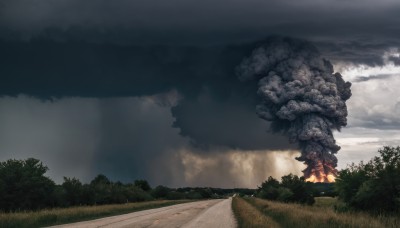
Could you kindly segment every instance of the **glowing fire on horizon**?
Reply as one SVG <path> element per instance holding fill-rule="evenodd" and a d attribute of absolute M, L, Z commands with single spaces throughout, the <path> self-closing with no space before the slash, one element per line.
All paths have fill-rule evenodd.
<path fill-rule="evenodd" d="M 334 165 L 328 164 L 329 163 L 323 161 L 319 161 L 309 172 L 305 170 L 307 172 L 304 172 L 306 177 L 305 181 L 308 182 L 319 183 L 317 182 L 324 183 L 334 183 L 337 175 L 337 170 L 332 166 Z"/>
<path fill-rule="evenodd" d="M 336 175 L 330 174 L 321 173 L 317 174 L 313 174 L 304 181 L 309 182 L 317 183 L 319 182 L 326 183 L 331 183 L 335 182 L 336 177 L 334 176 Z"/>

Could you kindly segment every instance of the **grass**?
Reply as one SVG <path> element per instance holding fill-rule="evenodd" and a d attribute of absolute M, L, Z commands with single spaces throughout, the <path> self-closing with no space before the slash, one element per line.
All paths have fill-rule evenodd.
<path fill-rule="evenodd" d="M 84 206 L 65 208 L 47 209 L 34 212 L 1 213 L 0 214 L 0 227 L 11 227 L 9 228 L 18 227 L 39 227 L 63 224 L 94 219 L 133 212 L 148 209 L 163 207 L 181 203 L 191 202 L 187 200 L 161 200 L 159 201 L 155 201 L 132 203 L 95 206 Z"/>
<path fill-rule="evenodd" d="M 237 221 L 239 227 L 245 227 L 243 228 L 254 227 L 269 227 L 273 228 L 280 227 L 272 218 L 268 217 L 262 213 L 243 199 L 238 197 L 234 197 L 232 203 L 232 208 Z"/>
<path fill-rule="evenodd" d="M 315 202 L 313 206 L 318 207 L 330 207 L 332 208 L 338 203 L 337 198 L 329 197 L 315 197 Z"/>
<path fill-rule="evenodd" d="M 337 199 L 324 197 L 322 198 L 316 198 L 316 204 L 313 206 L 308 206 L 296 204 L 290 204 L 275 202 L 253 198 L 246 198 L 246 201 L 260 212 L 265 215 L 272 218 L 275 221 L 282 227 L 295 227 L 299 228 L 304 227 L 328 227 L 326 228 L 335 227 L 400 227 L 400 216 L 373 216 L 367 213 L 355 212 L 338 213 L 334 211 L 333 206 L 336 202 Z"/>

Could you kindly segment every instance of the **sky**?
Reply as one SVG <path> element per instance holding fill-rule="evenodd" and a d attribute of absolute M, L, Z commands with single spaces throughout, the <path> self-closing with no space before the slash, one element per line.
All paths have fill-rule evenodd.
<path fill-rule="evenodd" d="M 64 176 L 76 177 L 87 183 L 101 172 L 113 180 L 128 182 L 138 179 L 147 179 L 153 187 L 160 184 L 170 186 L 255 187 L 269 176 L 279 177 L 289 173 L 300 175 L 305 166 L 293 158 L 300 154 L 296 145 L 291 144 L 285 136 L 271 132 L 268 123 L 257 116 L 255 109 L 258 102 L 256 85 L 239 81 L 234 70 L 256 45 L 270 36 L 285 36 L 307 40 L 317 47 L 323 57 L 331 62 L 335 72 L 340 72 L 345 80 L 351 82 L 352 97 L 347 101 L 348 125 L 334 135 L 341 148 L 337 156 L 339 170 L 354 162 L 367 161 L 377 154 L 377 150 L 385 145 L 398 146 L 400 139 L 400 80 L 400 2 L 395 0 L 306 0 L 300 1 L 278 0 L 172 0 L 168 1 L 154 0 L 89 1 L 67 0 L 2 0 L 0 6 L 0 160 L 37 158 L 50 168 L 48 175 L 59 184 Z"/>

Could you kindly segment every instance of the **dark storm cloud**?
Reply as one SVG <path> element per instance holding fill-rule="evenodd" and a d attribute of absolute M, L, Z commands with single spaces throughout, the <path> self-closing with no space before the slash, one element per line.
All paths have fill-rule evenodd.
<path fill-rule="evenodd" d="M 334 62 L 348 62 L 372 65 L 382 65 L 382 53 L 390 47 L 400 47 L 400 2 L 393 0 L 376 1 L 372 0 L 330 0 L 326 1 L 310 0 L 297 1 L 257 0 L 242 1 L 238 0 L 197 1 L 193 0 L 177 0 L 165 1 L 149 0 L 131 1 L 127 0 L 119 1 L 92 1 L 66 0 L 55 1 L 5 0 L 0 6 L 0 38 L 12 40 L 48 39 L 60 42 L 77 41 L 84 41 L 92 43 L 109 43 L 129 45 L 139 45 L 170 44 L 174 45 L 191 44 L 195 45 L 240 43 L 259 40 L 267 36 L 276 34 L 303 38 L 314 41 L 326 57 Z"/>
<path fill-rule="evenodd" d="M 0 59 L 2 66 L 0 70 L 3 80 L 0 90 L 2 94 L 12 94 L 25 93 L 37 96 L 89 96 L 96 97 L 145 95 L 158 93 L 167 91 L 177 85 L 178 77 L 184 89 L 188 81 L 194 82 L 198 80 L 192 69 L 195 64 L 201 64 L 209 59 L 193 60 L 199 57 L 199 49 L 170 49 L 166 47 L 155 47 L 145 48 L 136 46 L 126 47 L 109 44 L 94 44 L 75 42 L 58 43 L 46 40 L 23 43 L 17 42 L 4 42 L 0 43 L 1 50 Z M 182 75 L 192 75 L 185 79 Z"/>
<path fill-rule="evenodd" d="M 159 158 L 158 166 L 169 157 L 168 148 L 178 149 L 170 144 L 185 145 L 186 140 L 176 136 L 177 132 L 191 140 L 194 145 L 210 151 L 216 146 L 250 150 L 259 149 L 286 149 L 290 147 L 284 138 L 267 132 L 269 125 L 257 118 L 254 107 L 257 102 L 256 90 L 257 85 L 253 83 L 241 83 L 234 74 L 234 69 L 258 44 L 253 42 L 272 34 L 278 34 L 305 38 L 314 41 L 324 56 L 336 62 L 373 65 L 383 65 L 382 55 L 390 47 L 400 47 L 400 3 L 393 1 L 354 0 L 350 1 L 329 0 L 325 1 L 251 0 L 247 1 L 233 0 L 206 1 L 182 0 L 161 1 L 151 0 L 94 1 L 62 0 L 56 1 L 6 0 L 0 3 L 0 94 L 9 95 L 27 94 L 49 100 L 67 96 L 107 98 L 100 106 L 86 116 L 102 113 L 94 137 L 102 143 L 93 155 L 91 171 L 109 173 L 112 177 L 127 180 L 133 176 L 152 176 L 146 167 Z M 167 108 L 140 113 L 140 104 L 124 97 L 152 96 L 173 90 L 181 100 L 177 104 L 166 97 L 157 97 L 157 102 Z M 55 142 L 54 150 L 65 151 L 71 148 Z M 169 105 L 176 105 L 172 110 L 173 118 L 164 116 L 171 111 Z M 74 163 L 72 153 L 65 165 Z M 61 127 L 52 130 L 63 132 Z M 68 108 L 79 110 L 80 106 Z M 81 126 L 85 127 L 85 118 Z M 77 148 L 79 152 L 87 150 Z M 177 170 L 182 170 L 177 163 Z M 174 123 L 175 128 L 169 127 Z"/>
<path fill-rule="evenodd" d="M 178 136 L 178 130 L 171 128 L 172 119 L 168 107 L 162 107 L 156 104 L 153 100 L 133 98 L 111 98 L 109 99 L 101 99 L 99 112 L 101 113 L 100 124 L 101 137 L 93 164 L 93 168 L 100 173 L 105 173 L 114 179 L 118 179 L 122 181 L 132 181 L 141 178 L 148 178 L 152 176 L 154 172 L 162 172 L 161 168 L 154 162 L 157 158 L 170 156 L 181 147 L 186 146 L 186 140 Z M 171 184 L 171 180 L 166 180 L 162 184 Z"/>
<path fill-rule="evenodd" d="M 296 148 L 296 146 L 289 144 L 289 140 L 283 136 L 269 131 L 270 127 L 268 123 L 259 119 L 255 112 L 255 100 L 250 99 L 242 94 L 232 94 L 227 98 L 222 99 L 211 95 L 209 91 L 204 90 L 196 100 L 184 100 L 176 106 L 172 108 L 172 113 L 175 118 L 174 126 L 179 128 L 181 135 L 190 137 L 195 146 L 199 146 L 204 149 L 209 145 L 223 145 L 231 148 L 235 148 L 247 150 L 274 149 L 281 149 Z"/>
<path fill-rule="evenodd" d="M 25 159 L 29 157 L 34 157 L 43 161 L 50 169 L 49 174 L 56 182 L 60 183 L 63 176 L 72 177 L 77 177 L 86 182 L 90 181 L 96 174 L 103 173 L 112 179 L 127 182 L 143 178 L 149 179 L 158 172 L 164 172 L 154 160 L 160 157 L 167 157 L 186 145 L 186 140 L 178 136 L 178 130 L 170 127 L 172 120 L 169 108 L 160 106 L 152 98 L 110 98 L 106 99 L 88 98 L 65 98 L 49 100 L 40 100 L 33 97 L 19 96 L 17 97 L 0 97 L 0 104 L 0 160 L 13 159 Z M 162 184 L 172 184 L 171 177 L 166 173 L 168 177 Z M 175 184 L 184 185 L 183 179 L 177 179 Z"/>
<path fill-rule="evenodd" d="M 234 78 L 233 69 L 255 44 L 230 46 L 229 43 L 241 43 L 260 39 L 270 34 L 281 34 L 307 38 L 315 40 L 325 56 L 337 62 L 341 61 L 374 65 L 382 65 L 382 53 L 389 47 L 398 46 L 399 24 L 398 11 L 400 4 L 395 1 L 342 1 L 332 0 L 323 2 L 308 0 L 299 2 L 254 0 L 186 1 L 181 0 L 163 1 L 85 1 L 71 0 L 49 1 L 8 0 L 0 4 L 0 36 L 3 40 L 0 44 L 0 74 L 3 80 L 0 86 L 0 93 L 7 95 L 27 94 L 45 98 L 66 96 L 99 97 L 145 96 L 176 89 L 183 99 L 173 110 L 175 126 L 179 128 L 182 135 L 190 137 L 198 144 L 219 144 L 242 148 L 278 147 L 285 142 L 272 137 L 264 142 L 260 137 L 251 137 L 255 141 L 249 141 L 238 132 L 245 126 L 259 126 L 246 129 L 249 135 L 258 135 L 269 126 L 259 125 L 251 111 L 255 100 L 254 85 L 242 85 Z M 225 122 L 216 125 L 216 109 Z M 164 45 L 191 44 L 195 46 L 173 47 Z M 197 47 L 202 45 L 215 43 L 219 46 Z M 204 96 L 209 97 L 214 103 L 202 100 Z"/>
<path fill-rule="evenodd" d="M 279 167 L 274 158 L 291 159 L 298 154 L 293 151 L 281 151 L 273 152 L 264 150 L 258 151 L 231 150 L 226 147 L 208 147 L 209 153 L 204 153 L 203 149 L 192 147 L 188 140 L 179 136 L 178 129 L 170 128 L 173 121 L 169 107 L 158 105 L 159 96 L 166 97 L 174 93 L 138 98 L 63 98 L 50 101 L 24 96 L 0 98 L 0 161 L 12 158 L 23 159 L 30 157 L 35 157 L 43 161 L 50 169 L 48 175 L 59 184 L 63 176 L 80 178 L 83 182 L 88 182 L 101 172 L 114 180 L 130 182 L 136 179 L 147 179 L 153 187 L 160 184 L 171 186 L 200 186 L 233 187 L 235 182 L 237 187 L 254 187 L 269 175 L 278 177 L 287 170 L 294 173 L 300 173 L 302 166 L 291 160 L 287 167 Z M 211 174 L 218 171 L 218 175 Z"/>
<path fill-rule="evenodd" d="M 381 80 L 389 78 L 395 75 L 389 74 L 380 74 L 378 75 L 372 75 L 367 77 L 363 76 L 360 76 L 353 80 L 353 82 L 363 82 L 371 80 Z"/>
<path fill-rule="evenodd" d="M 4 82 L 0 84 L 0 94 L 7 95 L 27 94 L 46 99 L 54 97 L 76 96 L 81 97 L 105 97 L 146 96 L 163 93 L 174 89 L 181 100 L 173 110 L 173 114 L 176 119 L 174 126 L 180 129 L 181 134 L 192 139 L 197 146 L 218 145 L 244 149 L 283 149 L 292 148 L 284 138 L 267 132 L 268 124 L 261 123 L 253 112 L 257 98 L 255 93 L 256 83 L 241 83 L 235 76 L 234 69 L 240 62 L 245 54 L 254 47 L 256 43 L 232 46 L 216 46 L 205 48 L 194 47 L 146 46 L 123 46 L 112 44 L 99 44 L 83 42 L 54 42 L 47 39 L 24 42 L 18 42 L 6 41 L 1 44 L 0 62 L 4 65 L 0 70 Z M 160 99 L 160 103 L 167 102 Z"/>
<path fill-rule="evenodd" d="M 0 26 L 3 37 L 16 37 L 27 38 L 47 33 L 55 38 L 64 39 L 66 35 L 80 39 L 99 41 L 140 43 L 199 43 L 253 40 L 271 34 L 278 34 L 317 39 L 332 37 L 336 39 L 344 39 L 365 36 L 379 38 L 398 38 L 400 34 L 400 17 L 398 13 L 400 8 L 400 2 L 393 0 L 376 1 L 372 0 L 352 0 L 348 1 L 332 0 L 325 1 L 311 0 L 295 1 L 279 0 L 212 0 L 199 1 L 193 0 L 173 0 L 167 1 L 147 0 L 131 1 L 127 0 L 119 1 L 92 1 L 66 0 L 53 1 L 49 0 L 38 1 L 22 0 L 5 0 L 0 7 Z"/>
<path fill-rule="evenodd" d="M 394 41 L 383 39 L 384 40 L 374 39 L 370 40 L 366 39 L 353 38 L 352 40 L 345 40 L 317 41 L 315 44 L 323 54 L 326 58 L 330 59 L 333 63 L 342 63 L 363 64 L 371 66 L 381 65 L 385 64 L 382 57 L 389 48 L 394 47 L 399 47 L 400 43 L 398 40 Z"/>
<path fill-rule="evenodd" d="M 61 181 L 63 176 L 67 176 L 71 177 L 75 176 L 87 181 L 97 174 L 98 170 L 93 169 L 93 157 L 95 157 L 97 145 L 101 138 L 101 129 L 99 123 L 101 118 L 98 108 L 100 104 L 99 99 L 68 98 L 60 100 L 41 100 L 26 96 L 22 96 L 15 97 L 0 97 L 0 160 L 3 161 L 7 159 L 25 159 L 29 157 L 34 157 L 43 161 L 50 169 L 50 175 L 57 181 Z"/>

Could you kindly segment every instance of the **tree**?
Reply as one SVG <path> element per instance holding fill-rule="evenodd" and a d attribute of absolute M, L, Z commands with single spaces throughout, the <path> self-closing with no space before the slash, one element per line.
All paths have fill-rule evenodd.
<path fill-rule="evenodd" d="M 266 181 L 264 181 L 258 189 L 258 197 L 265 199 L 275 200 L 278 198 L 279 194 L 278 189 L 280 185 L 279 181 L 270 176 Z"/>
<path fill-rule="evenodd" d="M 64 181 L 62 185 L 63 189 L 64 189 L 65 199 L 67 206 L 71 206 L 76 205 L 83 204 L 82 196 L 83 194 L 83 186 L 81 182 L 78 179 L 74 178 L 70 178 L 64 177 Z"/>
<path fill-rule="evenodd" d="M 129 202 L 136 202 L 152 200 L 153 199 L 151 195 L 147 192 L 131 184 L 127 184 L 129 185 L 126 185 L 126 192 L 127 198 Z"/>
<path fill-rule="evenodd" d="M 104 175 L 100 174 L 97 176 L 91 181 L 90 186 L 93 190 L 94 194 L 94 198 L 95 204 L 104 204 L 111 203 L 112 188 L 112 184 L 110 180 Z"/>
<path fill-rule="evenodd" d="M 346 169 L 340 171 L 335 186 L 341 200 L 345 202 L 349 206 L 353 208 L 372 211 L 383 212 L 381 211 L 391 212 L 400 211 L 400 147 L 390 147 L 386 146 L 378 150 L 379 156 L 375 157 L 365 164 L 361 162 L 359 165 L 352 165 Z"/>
<path fill-rule="evenodd" d="M 11 159 L 4 162 L 0 162 L 0 208 L 5 211 L 26 210 L 43 208 L 52 204 L 51 196 L 55 188 L 55 183 L 44 175 L 48 170 L 48 167 L 43 165 L 38 159 L 30 158 L 24 160 L 17 160 Z"/>
<path fill-rule="evenodd" d="M 151 189 L 150 185 L 149 184 L 146 180 L 135 180 L 134 182 L 134 186 L 135 186 L 145 191 L 150 191 Z"/>
<path fill-rule="evenodd" d="M 151 195 L 155 198 L 166 198 L 168 194 L 171 190 L 167 187 L 160 185 L 158 186 L 152 190 L 152 191 Z"/>
<path fill-rule="evenodd" d="M 287 198 L 288 201 L 295 202 L 312 205 L 315 201 L 313 196 L 312 194 L 311 183 L 309 183 L 305 182 L 304 177 L 299 177 L 295 175 L 291 174 L 282 177 L 281 186 L 288 189 L 292 192 L 292 196 L 289 198 Z"/>
<path fill-rule="evenodd" d="M 291 174 L 282 177 L 281 183 L 277 180 L 271 177 L 264 181 L 258 189 L 258 193 L 257 196 L 261 198 L 272 200 L 276 200 L 284 202 L 296 202 L 304 204 L 313 204 L 314 200 L 311 188 L 308 183 L 306 183 L 302 177 L 300 179 L 298 176 Z"/>

